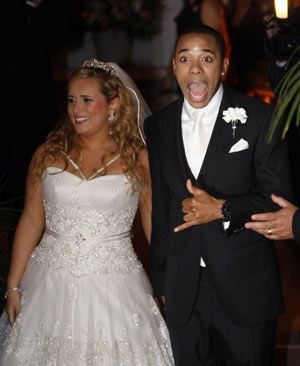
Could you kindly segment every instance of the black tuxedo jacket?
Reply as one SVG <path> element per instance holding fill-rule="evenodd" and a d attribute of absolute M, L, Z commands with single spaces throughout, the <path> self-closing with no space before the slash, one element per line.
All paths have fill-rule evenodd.
<path fill-rule="evenodd" d="M 294 238 L 297 244 L 300 245 L 300 209 L 296 211 L 293 218 L 293 230 Z"/>
<path fill-rule="evenodd" d="M 272 107 L 258 100 L 236 93 L 224 85 L 224 93 L 219 112 L 203 164 L 197 180 L 193 177 L 185 157 L 181 131 L 181 115 L 183 99 L 174 102 L 148 118 L 145 122 L 145 131 L 150 163 L 153 195 L 152 232 L 150 256 L 151 264 L 151 278 L 156 298 L 165 294 L 168 321 L 171 326 L 179 327 L 184 325 L 192 312 L 197 292 L 200 269 L 200 256 L 204 258 L 210 278 L 224 310 L 233 321 L 242 326 L 251 326 L 279 315 L 284 309 L 277 259 L 273 243 L 253 231 L 243 229 L 244 223 L 250 220 L 250 214 L 278 209 L 270 199 L 270 194 L 274 193 L 291 199 L 286 144 L 276 135 L 269 145 L 265 142 L 272 111 Z M 190 195 L 186 188 L 186 181 L 189 177 L 194 185 L 203 189 L 215 197 L 229 200 L 231 209 L 231 223 L 228 231 L 224 231 L 221 219 L 176 233 L 172 230 L 183 222 L 182 201 Z M 226 123 L 222 118 L 223 111 L 236 106 L 245 109 L 248 117 L 245 124 L 238 123 L 235 139 L 232 135 L 231 123 Z M 249 148 L 240 152 L 229 153 L 230 148 L 242 138 L 248 142 Z"/>

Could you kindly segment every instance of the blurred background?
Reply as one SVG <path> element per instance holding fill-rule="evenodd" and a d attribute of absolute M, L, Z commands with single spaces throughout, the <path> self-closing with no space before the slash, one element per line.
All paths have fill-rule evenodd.
<path fill-rule="evenodd" d="M 299 52 L 294 54 L 291 64 L 286 63 L 300 44 L 300 0 L 284 1 L 289 9 L 284 19 L 279 19 L 272 0 L 69 0 L 10 0 L 2 4 L 1 39 L 2 125 L 0 151 L 0 283 L 1 300 L 4 292 L 10 253 L 13 230 L 23 203 L 24 187 L 27 167 L 32 153 L 66 111 L 66 83 L 71 72 L 89 58 L 95 57 L 100 60 L 116 62 L 125 69 L 136 82 L 153 112 L 177 98 L 180 94 L 170 67 L 174 44 L 178 34 L 185 28 L 197 22 L 211 25 L 223 34 L 227 44 L 227 55 L 230 59 L 230 70 L 224 81 L 236 90 L 261 99 L 268 103 L 276 104 L 279 82 L 289 66 L 299 62 Z M 276 366 L 300 366 L 300 250 L 293 241 L 276 243 L 281 270 L 286 304 L 286 313 L 279 318 L 276 350 Z M 300 188 L 299 129 L 291 128 L 287 138 L 290 151 L 293 181 L 299 205 Z M 137 219 L 134 240 L 137 251 L 148 272 L 148 247 Z M 2 299 L 0 303 L 2 309 L 5 303 Z"/>

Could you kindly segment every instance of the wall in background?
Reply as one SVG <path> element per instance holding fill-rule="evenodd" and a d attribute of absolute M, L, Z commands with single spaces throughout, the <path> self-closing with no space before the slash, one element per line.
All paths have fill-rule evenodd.
<path fill-rule="evenodd" d="M 154 67 L 167 69 L 171 58 L 176 36 L 176 28 L 174 18 L 180 11 L 183 4 L 183 0 L 165 0 L 165 6 L 162 21 L 162 32 L 149 41 L 143 41 L 136 39 L 129 50 L 126 36 L 121 32 L 113 32 L 109 31 L 93 33 L 91 32 L 85 32 L 79 47 L 68 50 L 66 56 L 66 67 L 70 72 L 85 60 L 95 56 L 104 61 L 113 61 L 121 64 L 125 63 L 129 60 L 133 65 Z"/>

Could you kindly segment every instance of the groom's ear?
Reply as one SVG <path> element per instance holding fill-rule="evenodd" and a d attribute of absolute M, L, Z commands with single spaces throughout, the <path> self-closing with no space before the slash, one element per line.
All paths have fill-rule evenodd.
<path fill-rule="evenodd" d="M 227 72 L 229 67 L 229 63 L 230 63 L 228 58 L 224 58 L 222 62 L 221 71 L 221 76 L 225 75 Z"/>

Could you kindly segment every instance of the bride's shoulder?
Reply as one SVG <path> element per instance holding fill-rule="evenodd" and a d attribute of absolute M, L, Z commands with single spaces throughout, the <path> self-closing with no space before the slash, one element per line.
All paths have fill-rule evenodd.
<path fill-rule="evenodd" d="M 31 160 L 31 164 L 35 164 L 45 152 L 46 150 L 46 144 L 44 143 L 40 145 L 35 151 L 33 155 Z"/>
<path fill-rule="evenodd" d="M 59 156 L 56 154 L 53 155 L 53 151 L 49 150 L 49 146 L 47 143 L 43 143 L 36 149 L 32 157 L 31 162 L 31 166 L 41 167 L 43 172 L 46 168 L 47 168 L 51 166 L 59 168 L 65 168 L 65 158 L 64 160 L 62 154 L 59 154 Z"/>

